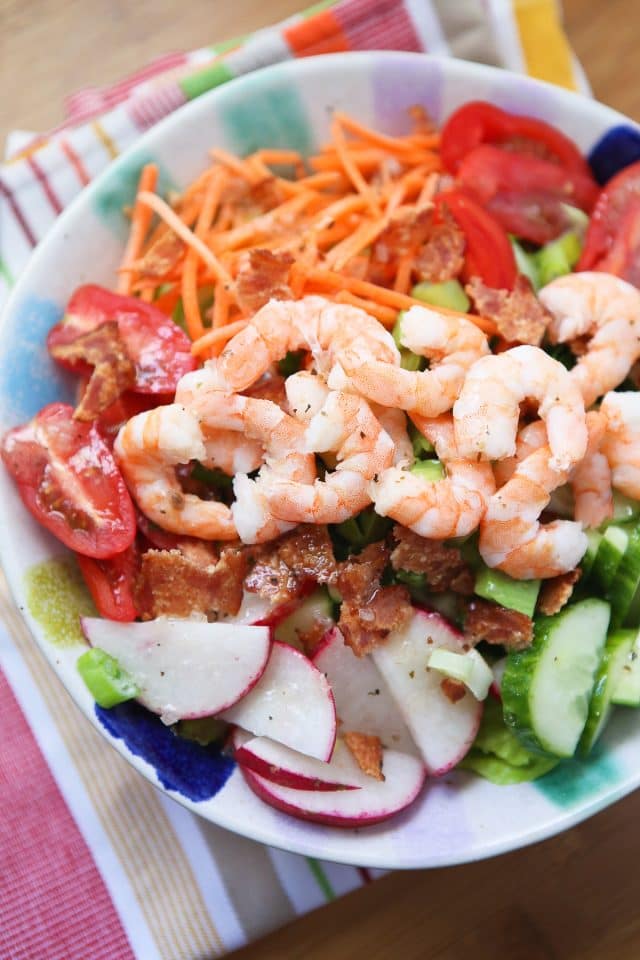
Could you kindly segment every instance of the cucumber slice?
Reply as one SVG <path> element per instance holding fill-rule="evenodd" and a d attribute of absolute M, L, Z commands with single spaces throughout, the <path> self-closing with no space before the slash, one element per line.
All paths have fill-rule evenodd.
<path fill-rule="evenodd" d="M 468 312 L 471 304 L 461 284 L 456 279 L 439 283 L 422 282 L 414 286 L 411 292 L 412 297 L 433 306 L 451 309 L 464 313 Z"/>
<path fill-rule="evenodd" d="M 414 456 L 417 461 L 431 456 L 434 452 L 434 448 L 432 443 L 418 431 L 418 430 L 411 421 L 408 426 L 408 430 L 412 443 Z"/>
<path fill-rule="evenodd" d="M 541 248 L 535 255 L 541 286 L 544 286 L 556 278 L 570 273 L 573 267 L 580 257 L 582 242 L 577 233 L 569 231 Z"/>
<path fill-rule="evenodd" d="M 518 272 L 528 277 L 534 289 L 537 291 L 540 285 L 538 266 L 533 254 L 528 254 L 514 236 L 510 236 L 510 240 L 514 254 Z"/>
<path fill-rule="evenodd" d="M 640 706 L 640 632 L 634 631 L 634 641 L 623 665 L 620 677 L 615 685 L 611 699 L 612 704 L 635 707 Z"/>
<path fill-rule="evenodd" d="M 621 677 L 636 637 L 636 632 L 632 630 L 616 630 L 609 635 L 596 676 L 595 684 L 589 705 L 587 720 L 579 744 L 579 751 L 583 756 L 587 756 L 603 731 L 611 711 L 612 697 Z"/>
<path fill-rule="evenodd" d="M 504 607 L 518 611 L 529 617 L 533 616 L 541 582 L 540 580 L 519 581 L 512 578 L 498 570 L 492 569 L 483 564 L 481 568 L 477 571 L 474 590 L 478 596 L 494 601 Z"/>
<path fill-rule="evenodd" d="M 625 623 L 635 596 L 640 587 L 640 527 L 636 527 L 629 533 L 627 547 L 609 588 L 607 596 L 612 605 L 612 626 L 617 627 Z"/>
<path fill-rule="evenodd" d="M 573 756 L 587 719 L 590 700 L 606 639 L 610 615 L 609 603 L 591 597 L 567 607 L 554 616 L 540 618 L 535 624 L 533 645 L 526 650 L 510 652 L 501 687 L 505 721 L 527 748 L 541 754 L 559 757 Z"/>
<path fill-rule="evenodd" d="M 462 654 L 439 648 L 432 652 L 428 662 L 428 668 L 436 670 L 453 679 L 461 681 L 470 691 L 477 700 L 485 700 L 493 681 L 493 672 L 484 659 L 476 649 L 472 649 Z"/>
<path fill-rule="evenodd" d="M 284 643 L 304 652 L 302 636 L 317 627 L 319 631 L 325 632 L 333 623 L 333 604 L 328 592 L 325 588 L 320 587 L 303 600 L 301 604 L 287 617 L 279 623 L 275 630 L 274 637 L 276 641 Z"/>
<path fill-rule="evenodd" d="M 621 526 L 611 525 L 604 533 L 599 543 L 598 548 L 590 573 L 589 586 L 598 592 L 606 594 L 610 587 L 627 548 L 629 535 Z"/>
<path fill-rule="evenodd" d="M 426 359 L 404 347 L 401 340 L 402 332 L 402 321 L 406 311 L 400 311 L 395 324 L 392 330 L 392 335 L 401 355 L 401 367 L 406 370 L 413 372 L 419 371 L 426 368 Z"/>
<path fill-rule="evenodd" d="M 595 530 L 587 530 L 586 533 L 588 541 L 588 547 L 580 563 L 582 571 L 582 582 L 585 584 L 590 574 L 598 551 L 600 542 L 602 538 L 602 534 Z"/>

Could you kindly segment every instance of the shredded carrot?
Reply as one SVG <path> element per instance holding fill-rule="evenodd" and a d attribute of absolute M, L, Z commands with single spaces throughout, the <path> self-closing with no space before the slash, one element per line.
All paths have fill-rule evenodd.
<path fill-rule="evenodd" d="M 367 142 L 382 148 L 388 152 L 395 153 L 411 152 L 414 148 L 414 145 L 406 139 L 398 137 L 391 137 L 371 129 L 340 111 L 334 111 L 334 118 L 343 128 L 356 135 Z"/>
<path fill-rule="evenodd" d="M 249 321 L 245 318 L 209 331 L 192 343 L 191 351 L 194 355 L 198 356 L 206 352 L 211 348 L 221 347 L 233 337 L 247 326 Z"/>
<path fill-rule="evenodd" d="M 410 252 L 400 259 L 396 276 L 394 283 L 394 290 L 401 293 L 406 294 L 410 290 L 415 254 Z"/>
<path fill-rule="evenodd" d="M 213 252 L 196 236 L 161 198 L 148 192 L 140 192 L 137 199 L 156 212 L 190 248 L 196 251 L 200 257 L 210 268 L 218 278 L 228 284 L 230 289 L 233 285 L 231 278 Z"/>
<path fill-rule="evenodd" d="M 360 308 L 377 319 L 387 327 L 392 327 L 395 323 L 397 319 L 397 311 L 391 308 L 357 296 L 345 290 L 341 290 L 335 296 L 336 302 L 346 303 Z"/>
<path fill-rule="evenodd" d="M 331 249 L 325 257 L 325 264 L 333 270 L 342 270 L 348 262 L 376 239 L 386 226 L 388 221 L 381 217 L 373 221 L 366 220 L 361 223 L 360 227 Z"/>
<path fill-rule="evenodd" d="M 215 286 L 212 320 L 212 325 L 213 329 L 223 328 L 227 324 L 229 311 L 229 299 L 223 284 L 220 283 Z"/>
<path fill-rule="evenodd" d="M 204 330 L 197 291 L 198 254 L 192 247 L 187 253 L 183 268 L 181 290 L 185 322 L 188 332 L 192 339 L 196 339 L 203 334 Z M 221 168 L 216 168 L 209 181 L 202 206 L 198 218 L 195 229 L 195 237 L 202 242 L 219 207 L 223 189 L 227 179 Z"/>
<path fill-rule="evenodd" d="M 259 182 L 260 177 L 249 162 L 249 158 L 243 160 L 235 156 L 222 148 L 214 148 L 210 150 L 211 156 L 221 164 L 252 184 Z"/>
<path fill-rule="evenodd" d="M 128 239 L 123 256 L 117 284 L 117 292 L 125 294 L 130 294 L 133 276 L 132 264 L 138 258 L 151 222 L 153 211 L 139 202 L 139 194 L 144 191 L 155 191 L 158 178 L 158 169 L 155 164 L 151 163 L 144 166 L 141 172 L 137 190 L 137 196 L 131 214 L 131 225 Z"/>
<path fill-rule="evenodd" d="M 297 151 L 293 150 L 277 149 L 272 148 L 268 149 L 261 149 L 252 155 L 257 157 L 266 164 L 271 165 L 290 165 L 294 166 L 300 164 L 302 160 L 301 154 Z"/>
<path fill-rule="evenodd" d="M 364 178 L 361 172 L 350 155 L 342 127 L 338 119 L 334 116 L 331 128 L 338 155 L 345 173 L 351 181 L 357 192 L 361 194 L 374 214 L 379 216 L 381 212 L 379 204 L 374 191 Z"/>

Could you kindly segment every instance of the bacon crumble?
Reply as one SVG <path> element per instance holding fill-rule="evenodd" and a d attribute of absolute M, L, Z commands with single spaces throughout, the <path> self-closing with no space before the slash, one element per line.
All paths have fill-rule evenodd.
<path fill-rule="evenodd" d="M 581 569 L 575 569 L 564 574 L 545 580 L 541 587 L 537 603 L 537 610 L 546 615 L 552 615 L 560 611 L 566 604 L 572 596 L 574 587 L 581 577 Z"/>
<path fill-rule="evenodd" d="M 277 540 L 249 550 L 255 563 L 245 578 L 245 587 L 250 592 L 254 592 L 276 604 L 285 602 L 301 595 L 310 581 L 320 584 L 335 582 L 337 570 L 332 544 L 326 526 L 301 525 Z"/>
<path fill-rule="evenodd" d="M 295 259 L 287 252 L 274 253 L 266 249 L 252 249 L 243 259 L 238 272 L 237 281 L 237 291 L 240 307 L 253 314 L 271 299 L 291 299 L 293 295 L 288 283 L 289 271 Z"/>
<path fill-rule="evenodd" d="M 460 681 L 449 677 L 446 677 L 441 680 L 440 686 L 444 694 L 451 703 L 457 703 L 465 696 L 466 688 L 464 684 Z"/>
<path fill-rule="evenodd" d="M 513 290 L 494 289 L 487 286 L 477 277 L 473 277 L 465 288 L 475 307 L 480 314 L 493 320 L 500 334 L 510 343 L 514 342 L 539 346 L 548 325 L 552 318 L 535 294 L 530 280 L 520 273 L 517 278 Z"/>
<path fill-rule="evenodd" d="M 424 574 L 426 583 L 433 592 L 442 592 L 448 590 L 464 595 L 472 595 L 474 587 L 474 577 L 472 571 L 457 548 L 447 546 L 441 541 L 427 539 L 400 525 L 395 525 L 392 532 L 396 545 L 391 554 L 390 560 L 393 570 L 403 570 L 418 574 Z"/>
<path fill-rule="evenodd" d="M 247 559 L 243 550 L 233 547 L 224 548 L 218 558 L 211 547 L 197 542 L 191 543 L 186 542 L 180 549 L 164 550 L 148 550 L 142 557 L 140 570 L 136 584 L 136 599 L 143 621 L 163 616 L 186 618 L 196 613 L 207 615 L 235 615 L 240 608 L 243 594 L 242 581 L 246 571 Z"/>
<path fill-rule="evenodd" d="M 346 732 L 342 735 L 345 743 L 363 773 L 379 781 L 384 781 L 385 777 L 382 771 L 383 752 L 381 740 L 378 736 L 355 732 Z"/>
<path fill-rule="evenodd" d="M 494 645 L 500 645 L 509 650 L 521 650 L 530 646 L 533 640 L 533 620 L 520 612 L 503 607 L 491 602 L 473 599 L 469 604 L 464 624 L 464 635 L 467 642 L 474 646 L 481 641 Z"/>
<path fill-rule="evenodd" d="M 122 393 L 134 386 L 136 379 L 136 368 L 127 351 L 116 321 L 112 320 L 104 323 L 95 329 L 79 335 L 69 342 L 51 346 L 50 353 L 55 359 L 77 361 L 85 363 L 93 368 L 90 378 L 85 388 L 80 402 L 74 412 L 74 418 L 81 421 L 90 421 L 95 419 L 120 397 Z"/>
<path fill-rule="evenodd" d="M 444 221 L 435 225 L 426 243 L 419 251 L 416 260 L 416 268 L 421 280 L 433 283 L 441 283 L 456 278 L 460 273 L 464 265 L 464 258 L 466 243 L 464 234 L 448 214 Z"/>

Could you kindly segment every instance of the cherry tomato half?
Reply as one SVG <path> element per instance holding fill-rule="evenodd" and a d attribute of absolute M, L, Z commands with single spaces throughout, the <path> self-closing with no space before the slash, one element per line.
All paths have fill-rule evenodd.
<path fill-rule="evenodd" d="M 126 550 L 108 559 L 96 559 L 76 554 L 79 568 L 100 615 L 108 619 L 124 622 L 134 621 L 137 616 L 135 597 L 135 582 L 138 565 L 138 559 L 135 543 Z"/>
<path fill-rule="evenodd" d="M 570 222 L 564 205 L 573 205 L 589 212 L 597 198 L 597 186 L 592 179 L 578 174 L 569 174 L 563 167 L 530 155 L 509 152 L 487 144 L 473 149 L 464 159 L 459 167 L 457 180 L 459 185 L 473 194 L 503 226 L 509 232 L 538 244 L 543 244 L 553 239 L 568 228 Z"/>
<path fill-rule="evenodd" d="M 503 227 L 474 200 L 463 192 L 452 190 L 438 194 L 435 199 L 436 210 L 447 209 L 465 235 L 466 246 L 463 276 L 465 280 L 477 275 L 487 286 L 499 289 L 512 290 L 518 273 L 512 246 Z"/>
<path fill-rule="evenodd" d="M 587 231 L 584 248 L 576 270 L 607 270 L 638 285 L 640 270 L 640 242 L 638 238 L 638 220 L 640 216 L 640 160 L 623 169 L 605 184 L 594 208 Z"/>
<path fill-rule="evenodd" d="M 3 438 L 1 446 L 2 459 L 16 482 L 21 499 L 37 520 L 67 546 L 79 553 L 96 558 L 110 557 L 127 549 L 133 541 L 136 531 L 135 513 L 132 501 L 112 454 L 95 424 L 73 420 L 73 407 L 59 402 L 45 406 L 29 423 L 11 430 Z"/>
<path fill-rule="evenodd" d="M 441 154 L 444 166 L 450 172 L 455 173 L 465 156 L 476 147 L 482 144 L 492 144 L 522 153 L 532 154 L 560 165 L 569 171 L 591 177 L 589 166 L 576 145 L 560 131 L 547 123 L 531 117 L 511 114 L 489 103 L 482 101 L 472 101 L 461 107 L 453 113 L 443 128 L 441 136 Z"/>
<path fill-rule="evenodd" d="M 95 285 L 85 285 L 77 289 L 69 301 L 65 315 L 50 331 L 46 342 L 49 348 L 68 343 L 109 321 L 115 320 L 128 353 L 136 368 L 134 391 L 149 394 L 174 393 L 179 378 L 196 367 L 195 359 L 191 353 L 191 342 L 182 329 L 169 317 L 153 305 L 132 297 L 123 296 Z M 87 374 L 91 369 L 82 361 L 61 361 L 74 372 Z"/>

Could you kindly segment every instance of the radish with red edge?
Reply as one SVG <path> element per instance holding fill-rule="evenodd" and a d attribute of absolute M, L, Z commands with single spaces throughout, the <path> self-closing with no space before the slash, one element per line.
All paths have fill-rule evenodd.
<path fill-rule="evenodd" d="M 283 603 L 275 604 L 257 594 L 245 590 L 240 608 L 235 615 L 227 615 L 220 619 L 228 623 L 266 626 L 275 627 L 296 609 L 300 601 L 297 599 Z"/>
<path fill-rule="evenodd" d="M 392 750 L 384 750 L 383 755 L 384 782 L 368 776 L 359 790 L 303 790 L 280 785 L 242 766 L 239 766 L 249 787 L 264 801 L 275 808 L 300 819 L 336 827 L 362 827 L 382 822 L 407 808 L 417 797 L 424 783 L 426 772 L 423 764 L 418 758 Z"/>
<path fill-rule="evenodd" d="M 428 664 L 432 650 L 440 648 L 457 653 L 465 653 L 464 637 L 439 614 L 429 611 L 415 610 L 408 624 L 400 629 L 391 633 L 386 641 L 375 648 L 371 655 L 386 682 L 431 774 L 442 775 L 454 767 L 464 757 L 474 740 L 482 718 L 483 706 L 466 688 L 459 698 L 448 696 L 446 679 L 438 671 L 429 669 Z"/>
<path fill-rule="evenodd" d="M 336 719 L 334 699 L 329 685 L 323 674 L 300 652 L 284 644 L 274 642 L 265 671 L 259 682 L 249 694 L 221 715 L 224 720 L 234 723 L 257 736 L 267 736 L 306 755 L 326 762 L 331 758 L 336 736 Z"/>
<path fill-rule="evenodd" d="M 213 715 L 231 706 L 251 690 L 264 672 L 270 654 L 270 633 L 267 627 L 209 623 L 184 620 L 159 620 L 143 622 L 121 623 L 98 618 L 84 617 L 81 621 L 83 631 L 91 646 L 99 648 L 114 657 L 135 682 L 140 692 L 139 701 L 151 711 L 160 715 L 165 723 Z"/>
<path fill-rule="evenodd" d="M 336 705 L 336 711 L 340 728 L 346 731 L 354 731 L 380 737 L 384 746 L 416 755 L 417 748 L 383 677 L 370 656 L 358 658 L 346 644 L 340 630 L 336 626 L 327 632 L 313 658 L 313 663 L 327 678 L 332 689 Z"/>
<path fill-rule="evenodd" d="M 370 779 L 361 771 L 348 748 L 339 738 L 336 742 L 331 761 L 326 763 L 302 754 L 266 737 L 252 737 L 237 728 L 232 737 L 235 761 L 243 768 L 251 771 L 277 784 L 295 789 L 328 791 L 357 789 L 367 784 Z"/>

